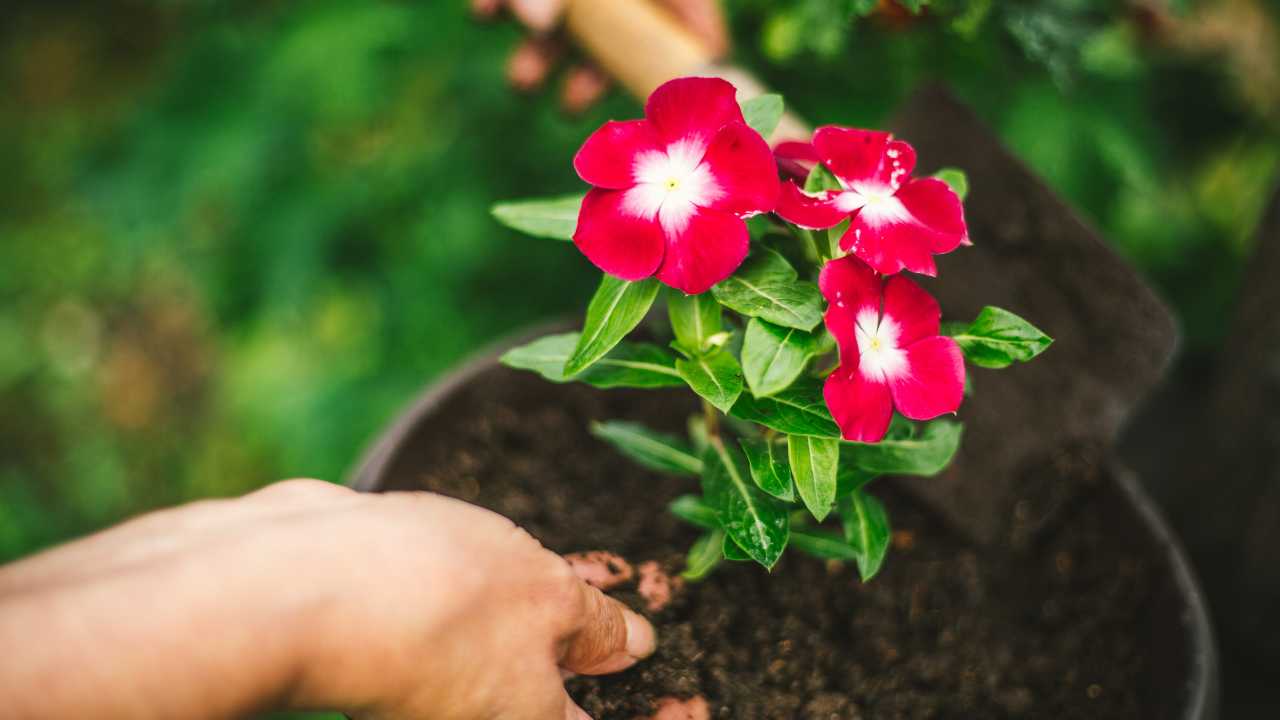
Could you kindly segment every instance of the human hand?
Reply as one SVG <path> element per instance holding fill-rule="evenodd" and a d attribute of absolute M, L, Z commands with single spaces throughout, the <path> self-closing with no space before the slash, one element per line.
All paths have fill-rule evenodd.
<path fill-rule="evenodd" d="M 521 91 L 532 91 L 542 87 L 556 64 L 565 53 L 564 39 L 553 33 L 568 0 L 471 0 L 472 11 L 478 18 L 489 19 L 495 18 L 504 7 L 531 32 L 513 52 L 508 62 L 507 75 L 512 86 Z M 729 37 L 719 0 L 651 0 L 665 9 L 705 44 L 707 50 L 714 57 L 720 57 L 729 50 Z M 609 88 L 609 79 L 603 71 L 591 64 L 574 64 L 567 72 L 561 91 L 561 104 L 567 112 L 581 112 L 598 100 Z"/>
<path fill-rule="evenodd" d="M 340 709 L 358 718 L 552 720 L 585 718 L 563 689 L 563 672 L 594 674 L 621 671 L 654 650 L 653 628 L 641 617 L 578 579 L 568 563 L 496 513 L 428 493 L 362 494 L 317 481 L 288 481 L 235 500 L 206 501 L 145 516 L 108 531 L 0 569 L 0 643 L 23 652 L 0 655 L 0 704 L 15 717 L 231 717 L 267 708 Z"/>

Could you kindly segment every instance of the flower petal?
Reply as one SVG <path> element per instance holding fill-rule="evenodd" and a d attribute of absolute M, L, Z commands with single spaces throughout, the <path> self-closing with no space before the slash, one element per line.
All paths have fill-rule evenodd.
<path fill-rule="evenodd" d="M 818 154 L 811 142 L 784 141 L 777 144 L 773 150 L 780 170 L 784 175 L 803 181 L 808 175 L 816 163 L 820 161 Z"/>
<path fill-rule="evenodd" d="M 824 191 L 815 197 L 806 193 L 792 180 L 782 184 L 775 212 L 786 221 L 801 227 L 811 229 L 826 229 L 838 224 L 849 216 L 848 212 L 839 208 L 835 199 L 835 193 Z"/>
<path fill-rule="evenodd" d="M 958 410 L 963 399 L 965 378 L 965 370 L 962 351 L 957 343 L 949 337 L 934 336 L 926 338 L 906 347 L 907 372 L 891 380 L 890 387 L 894 404 L 900 413 L 913 420 L 928 420 Z"/>
<path fill-rule="evenodd" d="M 723 127 L 715 136 L 707 150 L 703 161 L 709 169 L 721 193 L 708 207 L 743 216 L 773 211 L 778 199 L 779 183 L 776 163 L 767 143 L 758 133 L 745 124 L 733 122 Z"/>
<path fill-rule="evenodd" d="M 745 221 L 730 214 L 705 208 L 697 208 L 688 218 L 681 232 L 667 234 L 665 257 L 657 273 L 659 280 L 688 294 L 700 294 L 732 274 L 744 260 L 748 252 L 749 238 Z"/>
<path fill-rule="evenodd" d="M 660 142 L 649 121 L 641 119 L 628 121 L 608 121 L 587 139 L 574 157 L 573 164 L 580 178 L 597 187 L 616 189 L 627 189 L 636 183 L 634 178 L 636 156 L 641 152 L 657 150 Z"/>
<path fill-rule="evenodd" d="M 967 230 L 961 200 L 944 181 L 934 178 L 922 178 L 911 181 L 898 190 L 895 196 L 922 228 L 924 237 L 931 252 L 937 254 L 950 252 L 967 240 Z"/>
<path fill-rule="evenodd" d="M 871 306 L 879 310 L 882 285 L 880 278 L 864 263 L 855 258 L 846 256 L 828 262 L 821 270 L 819 278 L 819 289 L 826 300 L 834 305 L 845 304 L 856 307 Z"/>
<path fill-rule="evenodd" d="M 785 159 L 808 162 L 819 162 L 820 158 L 816 149 L 811 142 L 789 141 L 784 141 L 777 144 L 774 150 L 775 154 L 778 158 Z"/>
<path fill-rule="evenodd" d="M 697 140 L 704 148 L 723 126 L 732 122 L 746 123 L 736 100 L 736 88 L 724 79 L 714 78 L 688 77 L 668 81 L 654 91 L 647 100 L 645 112 L 647 118 L 654 126 L 663 142 L 669 143 L 681 140 Z"/>
<path fill-rule="evenodd" d="M 896 188 L 909 177 L 916 163 L 916 153 L 910 145 L 902 141 L 893 140 L 890 133 L 833 126 L 823 126 L 814 133 L 814 145 L 823 163 L 849 187 L 859 186 L 877 188 Z"/>
<path fill-rule="evenodd" d="M 853 367 L 857 366 L 856 322 L 859 314 L 868 311 L 875 313 L 878 319 L 882 297 L 882 282 L 872 269 L 854 257 L 847 256 L 827 263 L 819 275 L 819 288 L 829 305 L 824 317 L 825 325 L 836 341 L 841 353 L 842 362 L 853 362 Z"/>
<path fill-rule="evenodd" d="M 909 180 L 917 160 L 916 152 L 912 146 L 904 141 L 898 140 L 891 140 L 886 147 L 885 156 L 881 166 L 881 180 L 886 182 L 896 189 Z"/>
<path fill-rule="evenodd" d="M 909 218 L 886 221 L 880 219 L 872 223 L 872 217 L 864 209 L 853 215 L 849 228 L 841 238 L 840 245 L 842 249 L 855 255 L 881 274 L 892 275 L 904 269 L 923 275 L 936 276 L 936 267 L 931 255 L 929 243 L 932 235 L 930 231 Z"/>
<path fill-rule="evenodd" d="M 877 181 L 884 153 L 891 136 L 887 132 L 864 130 L 832 126 L 822 126 L 815 131 L 813 143 L 823 163 L 838 177 L 848 185 Z"/>
<path fill-rule="evenodd" d="M 901 275 L 894 275 L 885 283 L 883 313 L 885 317 L 892 320 L 899 327 L 898 345 L 904 347 L 922 339 L 939 335 L 940 325 L 940 308 L 938 302 L 917 284 Z"/>
<path fill-rule="evenodd" d="M 653 275 L 663 260 L 665 243 L 661 228 L 655 219 L 646 219 L 624 209 L 625 191 L 615 190 L 591 189 L 583 200 L 574 237 L 574 243 L 591 262 L 607 273 L 626 280 L 639 280 Z"/>
<path fill-rule="evenodd" d="M 857 357 L 847 357 L 842 354 L 842 365 L 827 378 L 824 387 L 824 399 L 845 440 L 860 442 L 877 442 L 883 439 L 892 418 L 893 405 L 888 385 L 868 380 L 858 369 Z"/>

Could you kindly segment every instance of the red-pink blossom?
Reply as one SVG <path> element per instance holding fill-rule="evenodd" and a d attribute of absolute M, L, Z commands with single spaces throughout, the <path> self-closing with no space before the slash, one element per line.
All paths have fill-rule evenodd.
<path fill-rule="evenodd" d="M 575 245 L 601 270 L 628 281 L 655 276 L 661 281 L 690 294 L 701 293 L 736 271 L 748 252 L 748 232 L 743 218 L 774 210 L 779 188 L 776 165 L 766 141 L 745 123 L 731 84 L 716 78 L 683 78 L 669 81 L 653 92 L 646 105 L 645 119 L 608 122 L 589 137 L 573 159 L 578 176 L 593 186 L 582 203 L 574 238 Z"/>
<path fill-rule="evenodd" d="M 935 299 L 905 276 L 897 275 L 884 279 L 856 257 L 848 256 L 829 262 L 820 273 L 819 286 L 829 305 L 824 321 L 839 347 L 840 365 L 825 381 L 824 398 L 845 439 L 862 442 L 878 442 L 886 434 L 894 409 L 912 420 L 926 420 L 957 411 L 963 398 L 965 371 L 961 349 L 952 338 L 940 336 L 940 309 Z"/>
<path fill-rule="evenodd" d="M 783 141 L 774 146 L 773 150 L 778 166 L 784 177 L 797 178 L 803 181 L 808 175 L 816 164 L 820 161 L 816 150 L 811 142 L 789 141 Z"/>
<path fill-rule="evenodd" d="M 946 183 L 936 178 L 911 178 L 917 157 L 913 148 L 885 132 L 826 126 L 816 130 L 812 143 L 817 158 L 838 178 L 842 188 L 809 194 L 793 181 L 783 184 L 776 212 L 787 221 L 808 229 L 827 229 L 849 219 L 849 227 L 840 240 L 841 249 L 856 255 L 881 274 L 892 275 L 903 269 L 930 276 L 937 274 L 932 255 L 947 253 L 968 240 L 961 201 Z"/>

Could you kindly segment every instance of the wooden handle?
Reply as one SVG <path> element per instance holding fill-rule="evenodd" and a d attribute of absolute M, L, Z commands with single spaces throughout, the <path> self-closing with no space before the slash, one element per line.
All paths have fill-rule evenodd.
<path fill-rule="evenodd" d="M 570 33 L 601 67 L 638 98 L 645 98 L 662 83 L 672 78 L 704 72 L 714 59 L 701 42 L 667 13 L 647 0 L 568 0 L 564 21 Z"/>
<path fill-rule="evenodd" d="M 741 68 L 716 65 L 712 54 L 699 39 L 682 26 L 668 13 L 647 0 L 568 0 L 565 17 L 567 30 L 600 67 L 615 78 L 633 95 L 642 100 L 661 84 L 676 77 L 695 75 L 725 77 L 738 88 L 740 100 L 766 93 L 765 86 Z M 770 139 L 774 143 L 785 140 L 808 140 L 811 131 L 806 122 L 787 112 Z"/>

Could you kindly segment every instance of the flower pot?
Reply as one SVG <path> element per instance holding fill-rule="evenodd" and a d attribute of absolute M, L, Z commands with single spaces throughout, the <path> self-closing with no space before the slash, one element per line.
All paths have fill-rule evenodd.
<path fill-rule="evenodd" d="M 571 679 L 570 691 L 595 718 L 644 718 L 659 698 L 703 696 L 717 718 L 896 718 L 941 717 L 1168 718 L 1206 720 L 1217 717 L 1217 661 L 1203 598 L 1180 547 L 1134 477 L 1108 461 L 1089 471 L 1094 480 L 1032 545 L 981 546 L 968 542 L 892 478 L 876 480 L 896 533 L 883 573 L 864 585 L 853 567 L 789 552 L 771 575 L 754 564 L 724 562 L 708 579 L 678 587 L 671 605 L 651 613 L 661 639 L 656 657 L 619 676 Z M 688 392 L 599 391 L 583 385 L 555 385 L 496 364 L 497 352 L 484 354 L 433 385 L 378 438 L 350 478 L 361 491 L 428 489 L 463 498 L 508 515 L 557 552 L 609 549 L 637 564 L 653 560 L 674 575 L 682 568 L 683 554 L 698 533 L 665 511 L 667 502 L 698 487 L 696 478 L 662 476 L 634 465 L 588 433 L 591 420 L 630 419 L 678 433 L 695 407 Z M 641 610 L 644 600 L 626 585 L 617 595 Z"/>

